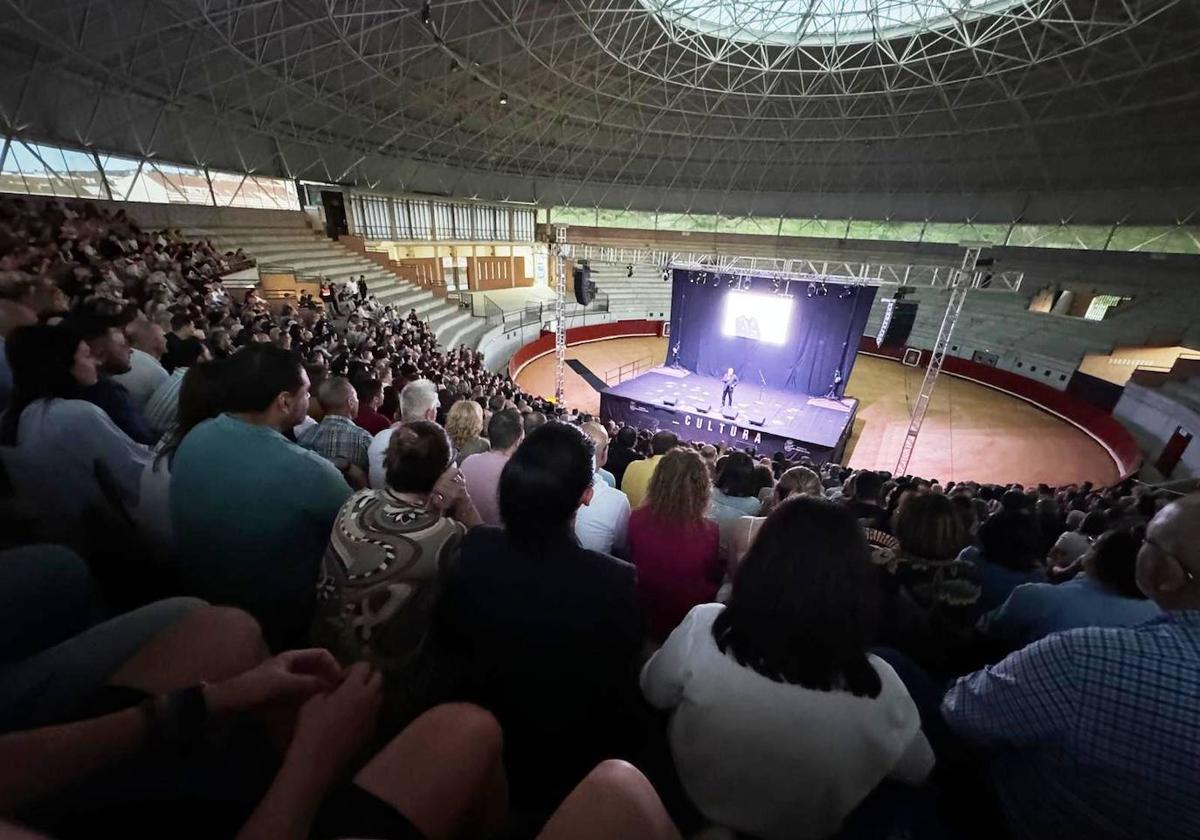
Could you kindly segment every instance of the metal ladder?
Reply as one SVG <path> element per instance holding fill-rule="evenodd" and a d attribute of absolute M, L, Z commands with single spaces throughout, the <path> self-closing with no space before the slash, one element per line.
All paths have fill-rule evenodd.
<path fill-rule="evenodd" d="M 902 476 L 906 474 L 946 354 L 954 328 L 957 322 L 968 291 L 978 283 L 976 268 L 984 246 L 971 244 L 966 247 L 961 267 L 954 273 L 948 284 L 950 294 L 944 315 L 912 413 L 909 426 L 903 442 L 893 475 Z"/>

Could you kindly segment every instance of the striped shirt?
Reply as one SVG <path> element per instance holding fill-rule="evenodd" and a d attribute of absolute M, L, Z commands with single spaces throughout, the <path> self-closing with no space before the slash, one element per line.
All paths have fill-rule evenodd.
<path fill-rule="evenodd" d="M 147 423 L 159 437 L 178 423 L 178 414 L 179 392 L 188 368 L 177 367 L 166 380 L 161 383 L 146 403 L 144 413 Z"/>
<path fill-rule="evenodd" d="M 1200 610 L 1174 611 L 1133 628 L 1081 628 L 1051 635 L 1007 657 L 999 664 L 959 679 L 944 698 L 942 712 L 954 731 L 989 752 L 993 778 L 1015 837 L 1102 840 L 1182 840 L 1200 835 Z"/>

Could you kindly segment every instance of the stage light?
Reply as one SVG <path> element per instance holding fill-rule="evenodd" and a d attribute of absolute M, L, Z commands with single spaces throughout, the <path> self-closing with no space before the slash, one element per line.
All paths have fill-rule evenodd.
<path fill-rule="evenodd" d="M 854 287 L 850 286 L 843 286 L 839 297 L 843 299 L 851 297 L 854 295 L 855 291 Z"/>
<path fill-rule="evenodd" d="M 816 289 L 815 284 L 810 282 L 807 287 L 807 297 L 814 297 L 816 293 Z"/>
<path fill-rule="evenodd" d="M 506 93 L 500 93 L 499 104 L 503 106 L 508 104 L 508 98 Z"/>
<path fill-rule="evenodd" d="M 817 291 L 817 295 L 821 297 L 826 297 L 828 294 L 828 289 L 825 283 L 823 281 L 819 287 Z"/>
<path fill-rule="evenodd" d="M 633 278 L 633 268 L 632 264 L 628 264 L 626 268 L 627 272 L 627 278 Z"/>
<path fill-rule="evenodd" d="M 421 15 L 421 21 L 423 25 L 428 26 L 432 25 L 431 0 L 425 0 L 422 6 Z"/>
<path fill-rule="evenodd" d="M 670 282 L 670 270 L 667 268 L 662 268 L 662 282 Z"/>

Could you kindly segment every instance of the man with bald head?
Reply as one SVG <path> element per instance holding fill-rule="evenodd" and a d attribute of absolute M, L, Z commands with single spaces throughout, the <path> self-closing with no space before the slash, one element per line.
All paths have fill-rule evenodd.
<path fill-rule="evenodd" d="M 1137 559 L 1137 586 L 1164 611 L 1161 617 L 1130 628 L 1081 628 L 1051 635 L 1007 657 L 1001 663 L 957 680 L 944 699 L 942 710 L 949 727 L 984 752 L 1014 838 L 1200 838 L 1200 617 L 1200 493 L 1170 503 L 1152 519 Z"/>
<path fill-rule="evenodd" d="M 113 380 L 125 387 L 134 403 L 140 408 L 144 408 L 155 391 L 165 383 L 169 375 L 160 362 L 167 346 L 164 332 L 161 326 L 144 318 L 138 318 L 125 326 L 125 334 L 132 349 L 130 370 L 113 376 Z"/>
<path fill-rule="evenodd" d="M 608 554 L 619 554 L 624 550 L 631 508 L 627 495 L 614 487 L 615 481 L 611 482 L 605 477 L 603 468 L 606 461 L 610 439 L 604 426 L 596 422 L 587 422 L 582 425 L 583 433 L 592 440 L 595 446 L 593 492 L 591 500 L 580 507 L 576 513 L 575 526 L 576 537 L 584 548 Z"/>
<path fill-rule="evenodd" d="M 317 388 L 317 399 L 324 413 L 321 423 L 306 427 L 297 438 L 297 443 L 332 462 L 346 477 L 351 486 L 358 490 L 367 487 L 368 453 L 373 437 L 353 421 L 359 410 L 357 393 L 347 378 L 338 376 L 323 380 Z"/>

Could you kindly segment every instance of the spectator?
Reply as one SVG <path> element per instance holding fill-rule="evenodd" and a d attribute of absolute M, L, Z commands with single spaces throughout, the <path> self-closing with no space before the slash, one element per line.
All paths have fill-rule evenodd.
<path fill-rule="evenodd" d="M 447 648 L 465 659 L 468 695 L 497 714 L 504 731 L 508 766 L 513 775 L 514 802 L 522 806 L 556 800 L 601 756 L 619 755 L 638 734 L 630 719 L 638 698 L 632 693 L 634 669 L 641 642 L 633 566 L 579 546 L 571 523 L 578 508 L 592 498 L 593 448 L 590 440 L 573 427 L 550 422 L 525 439 L 505 465 L 499 491 L 504 530 L 488 527 L 473 528 L 464 538 L 460 562 L 448 580 L 439 629 Z M 519 413 L 512 409 L 507 434 L 520 437 Z"/>
<path fill-rule="evenodd" d="M 582 428 L 595 447 L 595 475 L 592 498 L 587 505 L 580 507 L 575 519 L 575 534 L 583 548 L 606 554 L 623 553 L 626 545 L 630 513 L 630 506 L 626 495 L 615 488 L 602 477 L 609 447 L 608 431 L 598 422 L 586 422 Z"/>
<path fill-rule="evenodd" d="M 148 320 L 138 319 L 126 326 L 125 333 L 132 348 L 129 372 L 113 375 L 113 380 L 127 389 L 135 405 L 143 409 L 155 391 L 170 376 L 159 362 L 167 349 L 165 335 L 161 326 Z"/>
<path fill-rule="evenodd" d="M 1139 589 L 1135 577 L 1135 567 L 1140 541 L 1128 531 L 1113 530 L 1105 533 L 1090 546 L 1082 561 L 1084 573 L 1062 584 L 1030 583 L 1017 586 L 1002 605 L 985 615 L 979 622 L 980 629 L 991 636 L 1023 645 L 1031 643 L 1052 633 L 1079 627 L 1128 627 L 1156 618 L 1160 612 L 1154 602 L 1146 599 Z"/>
<path fill-rule="evenodd" d="M 367 486 L 368 451 L 372 441 L 372 436 L 352 419 L 358 414 L 357 394 L 348 380 L 343 377 L 332 377 L 321 382 L 316 395 L 324 416 L 318 425 L 306 428 L 297 438 L 299 445 L 321 456 L 334 465 L 345 477 L 350 486 L 359 489 Z"/>
<path fill-rule="evenodd" d="M 12 396 L 13 384 L 13 375 L 5 350 L 6 338 L 15 330 L 21 327 L 37 324 L 37 317 L 33 310 L 12 300 L 0 298 L 0 414 L 6 409 Z"/>
<path fill-rule="evenodd" d="M 400 395 L 400 422 L 413 422 L 419 420 L 436 421 L 438 405 L 437 387 L 427 379 L 415 379 L 404 386 Z M 368 450 L 369 474 L 369 486 L 373 489 L 383 489 L 386 485 L 384 459 L 390 440 L 390 436 L 398 424 L 394 424 L 389 428 L 375 435 Z"/>
<path fill-rule="evenodd" d="M 545 414 L 539 411 L 531 411 L 523 416 L 523 420 L 524 434 L 527 436 L 547 422 L 547 418 Z"/>
<path fill-rule="evenodd" d="M 212 355 L 203 343 L 181 345 L 176 357 L 179 364 L 163 383 L 157 388 L 145 406 L 145 419 L 155 438 L 159 439 L 178 423 L 179 407 L 179 396 L 182 383 L 188 371 L 196 365 L 212 361 Z"/>
<path fill-rule="evenodd" d="M 523 440 L 524 436 L 522 418 L 517 409 L 505 409 L 494 414 L 489 424 L 488 433 L 491 450 L 465 458 L 461 467 L 467 490 L 479 513 L 484 524 L 497 525 L 501 524 L 501 509 L 498 496 L 502 471 Z"/>
<path fill-rule="evenodd" d="M 483 408 L 473 401 L 464 399 L 454 403 L 447 417 L 446 429 L 455 453 L 455 463 L 460 466 L 467 457 L 489 451 L 491 447 L 489 441 L 481 436 L 483 429 Z"/>
<path fill-rule="evenodd" d="M 1040 562 L 1040 535 L 1031 515 L 1002 510 L 987 519 L 978 529 L 978 546 L 969 546 L 960 553 L 959 559 L 972 564 L 976 570 L 981 589 L 976 608 L 979 615 L 994 609 L 1004 602 L 1015 588 L 1021 584 L 1045 581 L 1046 577 Z"/>
<path fill-rule="evenodd" d="M 383 402 L 383 383 L 378 379 L 370 378 L 356 380 L 355 388 L 359 405 L 359 409 L 353 421 L 372 436 L 379 434 L 391 426 L 392 421 L 378 411 Z"/>
<path fill-rule="evenodd" d="M 607 468 L 614 477 L 617 487 L 621 487 L 626 469 L 630 463 L 642 459 L 642 455 L 634 449 L 637 442 L 637 432 L 633 427 L 623 426 L 616 432 L 608 454 Z"/>
<path fill-rule="evenodd" d="M 199 341 L 196 335 L 194 318 L 188 313 L 177 313 L 170 318 L 171 331 L 165 335 L 166 345 L 166 351 L 160 361 L 167 372 L 171 372 L 177 364 L 176 356 L 182 346 L 186 343 Z"/>
<path fill-rule="evenodd" d="M 650 482 L 644 504 L 631 514 L 629 525 L 629 557 L 638 571 L 638 593 L 650 636 L 660 642 L 674 629 L 693 606 L 713 600 L 723 574 L 718 553 L 719 527 L 705 516 L 710 500 L 711 487 L 706 466 L 696 451 L 678 448 L 662 456 Z"/>
<path fill-rule="evenodd" d="M 102 408 L 119 428 L 136 442 L 148 445 L 154 444 L 158 438 L 151 430 L 142 412 L 126 389 L 115 381 L 113 376 L 131 371 L 131 352 L 124 334 L 112 319 L 91 313 L 71 317 L 70 325 L 89 345 L 96 363 L 98 375 L 97 382 L 82 390 L 82 398 Z"/>
<path fill-rule="evenodd" d="M 720 463 L 717 469 L 715 484 L 707 516 L 718 524 L 720 532 L 720 553 L 723 560 L 731 558 L 734 526 L 741 517 L 758 515 L 762 507 L 758 498 L 759 484 L 754 461 L 748 454 L 734 451 L 728 454 Z"/>
<path fill-rule="evenodd" d="M 1078 523 L 1074 530 L 1065 531 L 1058 537 L 1047 558 L 1051 567 L 1051 577 L 1055 580 L 1067 579 L 1077 573 L 1081 568 L 1081 560 L 1095 539 L 1106 531 L 1108 523 L 1108 517 L 1101 511 L 1093 511 L 1085 514 L 1081 511 L 1071 511 L 1077 515 Z M 1072 515 L 1068 514 L 1068 525 Z"/>
<path fill-rule="evenodd" d="M 1200 836 L 1200 804 L 1195 795 L 1195 780 L 1200 769 L 1200 707 L 1195 702 L 1200 690 L 1200 494 L 1169 504 L 1152 519 L 1135 563 L 1138 586 L 1165 613 L 1156 620 L 1131 628 L 1085 627 L 1052 634 L 1007 657 L 998 664 L 959 679 L 946 695 L 941 709 L 950 728 L 988 755 L 991 776 L 1013 836 L 1034 838 L 1157 838 L 1179 840 Z"/>
<path fill-rule="evenodd" d="M 666 453 L 679 446 L 679 439 L 674 433 L 666 431 L 655 432 L 650 442 L 651 457 L 643 460 L 637 460 L 627 464 L 620 486 L 621 490 L 626 493 L 632 508 L 637 509 L 644 501 L 651 478 L 658 464 Z"/>
<path fill-rule="evenodd" d="M 334 519 L 351 490 L 339 471 L 328 460 L 291 444 L 281 432 L 296 425 L 305 414 L 309 398 L 308 376 L 295 355 L 271 345 L 245 347 L 225 362 L 228 385 L 225 414 L 197 425 L 180 444 L 172 466 L 170 503 L 181 576 L 188 589 L 212 602 L 239 606 L 257 618 L 271 647 L 277 650 L 301 641 L 308 630 L 319 565 Z"/>
<path fill-rule="evenodd" d="M 820 478 L 813 470 L 801 466 L 788 469 L 781 476 L 774 489 L 769 509 L 772 510 L 792 495 L 800 495 L 823 499 L 823 490 Z M 766 515 L 741 517 L 731 526 L 729 553 L 727 559 L 727 566 L 732 574 L 745 555 L 759 529 L 766 519 Z"/>
<path fill-rule="evenodd" d="M 450 556 L 456 554 L 467 529 L 480 523 L 458 470 L 452 465 L 452 451 L 446 433 L 434 423 L 425 420 L 400 425 L 392 434 L 386 459 L 387 487 L 382 490 L 363 490 L 350 497 L 339 512 L 324 559 L 322 577 L 318 590 L 314 640 L 332 651 L 345 663 L 368 659 L 388 671 L 402 671 L 423 647 L 429 625 L 436 580 Z"/>
<path fill-rule="evenodd" d="M 56 538 L 73 544 L 83 538 L 82 523 L 84 513 L 103 504 L 106 495 L 96 471 L 100 464 L 121 504 L 131 507 L 138 503 L 140 474 L 150 459 L 150 449 L 129 439 L 102 409 L 80 398 L 83 390 L 97 382 L 96 364 L 89 345 L 67 326 L 26 326 L 13 331 L 5 344 L 14 379 L 13 399 L 0 421 L 0 437 L 5 467 L 18 493 L 31 502 L 40 525 Z"/>
<path fill-rule="evenodd" d="M 885 661 L 868 653 L 876 595 L 867 546 L 852 514 L 830 503 L 802 497 L 784 502 L 771 514 L 736 574 L 729 605 L 703 604 L 695 607 L 644 667 L 640 681 L 646 698 L 656 707 L 672 710 L 670 737 L 672 755 L 685 790 L 706 819 L 737 832 L 765 838 L 824 838 L 836 833 L 845 817 L 885 778 L 917 785 L 933 767 L 933 754 L 921 730 L 917 709 L 900 679 Z"/>
<path fill-rule="evenodd" d="M 881 493 L 884 481 L 883 477 L 877 472 L 863 469 L 854 476 L 854 495 L 852 500 L 845 502 L 848 507 L 864 526 L 887 533 L 891 532 L 889 514 L 881 504 Z"/>

